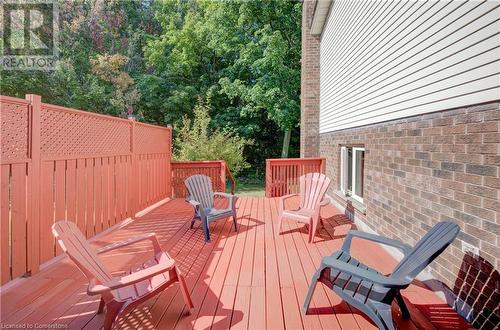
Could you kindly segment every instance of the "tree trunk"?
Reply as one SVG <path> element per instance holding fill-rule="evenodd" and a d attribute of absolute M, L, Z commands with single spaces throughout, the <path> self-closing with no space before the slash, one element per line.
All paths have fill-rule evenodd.
<path fill-rule="evenodd" d="M 284 138 L 283 142 L 281 158 L 287 158 L 288 156 L 290 142 L 291 134 L 291 128 L 286 128 L 284 134 Z"/>

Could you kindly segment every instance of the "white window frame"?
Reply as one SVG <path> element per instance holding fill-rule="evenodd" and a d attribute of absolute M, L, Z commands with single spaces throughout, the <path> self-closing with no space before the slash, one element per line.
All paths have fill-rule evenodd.
<path fill-rule="evenodd" d="M 343 195 L 347 195 L 346 182 L 347 182 L 346 178 L 347 162 L 347 147 L 342 145 L 341 149 L 341 153 L 340 172 L 340 189 Z"/>
<path fill-rule="evenodd" d="M 363 203 L 363 197 L 359 196 L 356 191 L 356 173 L 357 155 L 357 151 L 362 151 L 363 153 L 365 152 L 365 148 L 359 147 L 353 147 L 352 150 L 352 188 L 351 197 L 357 201 L 361 203 Z"/>

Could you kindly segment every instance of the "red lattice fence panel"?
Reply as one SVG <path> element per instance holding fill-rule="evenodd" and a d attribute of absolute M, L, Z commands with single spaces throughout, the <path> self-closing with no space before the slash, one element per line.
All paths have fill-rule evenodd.
<path fill-rule="evenodd" d="M 17 277 L 26 273 L 30 266 L 27 242 L 28 229 L 30 225 L 27 210 L 30 206 L 27 183 L 33 176 L 29 142 L 30 136 L 30 101 L 20 99 L 0 96 L 1 123 L 1 136 L 0 195 L 1 275 L 1 284 L 5 283 L 13 277 Z"/>
<path fill-rule="evenodd" d="M 171 196 L 171 156 L 172 132 L 170 128 L 166 128 L 140 123 L 135 123 L 134 138 L 135 143 L 134 148 L 137 159 L 137 172 L 135 178 L 138 183 L 138 201 L 139 209 L 143 209 L 167 196 Z"/>
<path fill-rule="evenodd" d="M 58 255 L 60 251 L 53 239 L 50 228 L 54 222 L 63 219 L 74 221 L 86 236 L 90 237 L 105 230 L 123 220 L 134 216 L 136 212 L 170 196 L 171 129 L 139 123 L 133 121 L 42 103 L 38 95 L 28 95 L 25 100 L 1 96 L 1 196 L 1 253 L 2 261 L 1 284 L 26 273 L 37 271 L 40 264 Z"/>
<path fill-rule="evenodd" d="M 280 197 L 285 195 L 299 193 L 299 177 L 305 174 L 314 172 L 325 173 L 326 158 L 289 158 L 285 159 L 266 159 L 266 185 L 265 189 L 266 193 L 266 197 Z"/>

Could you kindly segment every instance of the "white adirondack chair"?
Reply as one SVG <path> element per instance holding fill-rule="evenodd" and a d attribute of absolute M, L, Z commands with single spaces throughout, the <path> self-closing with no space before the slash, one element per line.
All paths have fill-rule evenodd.
<path fill-rule="evenodd" d="M 326 175 L 319 173 L 309 173 L 300 177 L 300 193 L 282 196 L 279 203 L 279 219 L 278 234 L 280 234 L 283 219 L 295 220 L 309 225 L 309 243 L 313 242 L 317 229 L 318 224 L 320 220 L 320 213 L 321 203 L 325 195 L 331 181 Z M 300 207 L 296 210 L 285 210 L 285 200 L 294 196 L 300 196 Z"/>
<path fill-rule="evenodd" d="M 178 282 L 185 302 L 190 311 L 194 308 L 185 280 L 176 264 L 175 260 L 162 250 L 154 233 L 144 235 L 113 243 L 98 250 L 89 245 L 86 239 L 74 222 L 60 221 L 52 225 L 52 232 L 61 248 L 86 276 L 89 281 L 87 292 L 90 295 L 100 295 L 101 298 L 97 313 L 105 311 L 104 330 L 111 329 L 117 317 L 127 313 L 146 300 L 160 293 L 168 287 Z M 154 250 L 153 257 L 145 261 L 141 267 L 131 269 L 123 276 L 115 278 L 97 256 L 99 254 L 140 242 L 145 240 L 151 240 Z"/>

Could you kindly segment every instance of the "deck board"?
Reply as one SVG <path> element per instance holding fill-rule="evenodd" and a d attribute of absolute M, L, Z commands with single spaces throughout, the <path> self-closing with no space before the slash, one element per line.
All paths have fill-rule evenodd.
<path fill-rule="evenodd" d="M 278 259 L 274 235 L 275 231 L 272 221 L 266 221 L 265 224 L 265 253 L 266 287 L 266 324 L 269 329 L 280 329 L 284 328 L 284 323 L 282 303 L 283 298 L 280 288 L 280 271 L 278 267 Z M 264 207 L 263 219 L 268 219 L 272 218 L 271 203 L 269 199 L 263 199 Z"/>
<path fill-rule="evenodd" d="M 232 221 L 218 221 L 211 224 L 212 243 L 205 243 L 199 221 L 192 230 L 189 226 L 194 210 L 182 200 L 171 200 L 122 228 L 93 240 L 92 244 L 97 247 L 146 232 L 156 232 L 163 248 L 175 259 L 184 275 L 195 306 L 193 313 L 188 315 L 178 285 L 172 286 L 118 320 L 116 328 L 131 329 L 141 328 L 148 329 L 228 329 L 377 329 L 364 315 L 344 302 L 329 289 L 320 284 L 316 289 L 308 315 L 302 314 L 302 305 L 311 277 L 323 257 L 339 249 L 345 234 L 355 226 L 334 208 L 329 205 L 321 210 L 326 225 L 320 228 L 314 245 L 308 243 L 307 228 L 302 224 L 284 220 L 281 236 L 277 232 L 277 199 L 244 197 L 237 200 L 238 232 L 234 231 Z M 69 329 L 96 329 L 102 324 L 103 315 L 95 315 L 99 298 L 86 295 L 86 279 L 67 257 L 29 278 L 24 279 L 16 286 L 1 292 L 1 320 L 3 324 L 20 323 L 66 324 Z M 410 305 L 413 320 L 402 320 L 399 311 L 395 308 L 394 317 L 400 329 L 446 328 L 447 322 L 458 328 L 468 328 L 467 324 L 425 286 L 419 284 L 410 286 L 403 294 Z M 103 254 L 103 262 L 115 274 L 139 264 L 153 252 L 149 242 L 142 243 Z M 378 245 L 354 240 L 352 248 L 354 256 L 382 271 L 389 271 L 397 262 Z M 433 316 L 434 309 L 439 309 L 447 318 Z"/>

